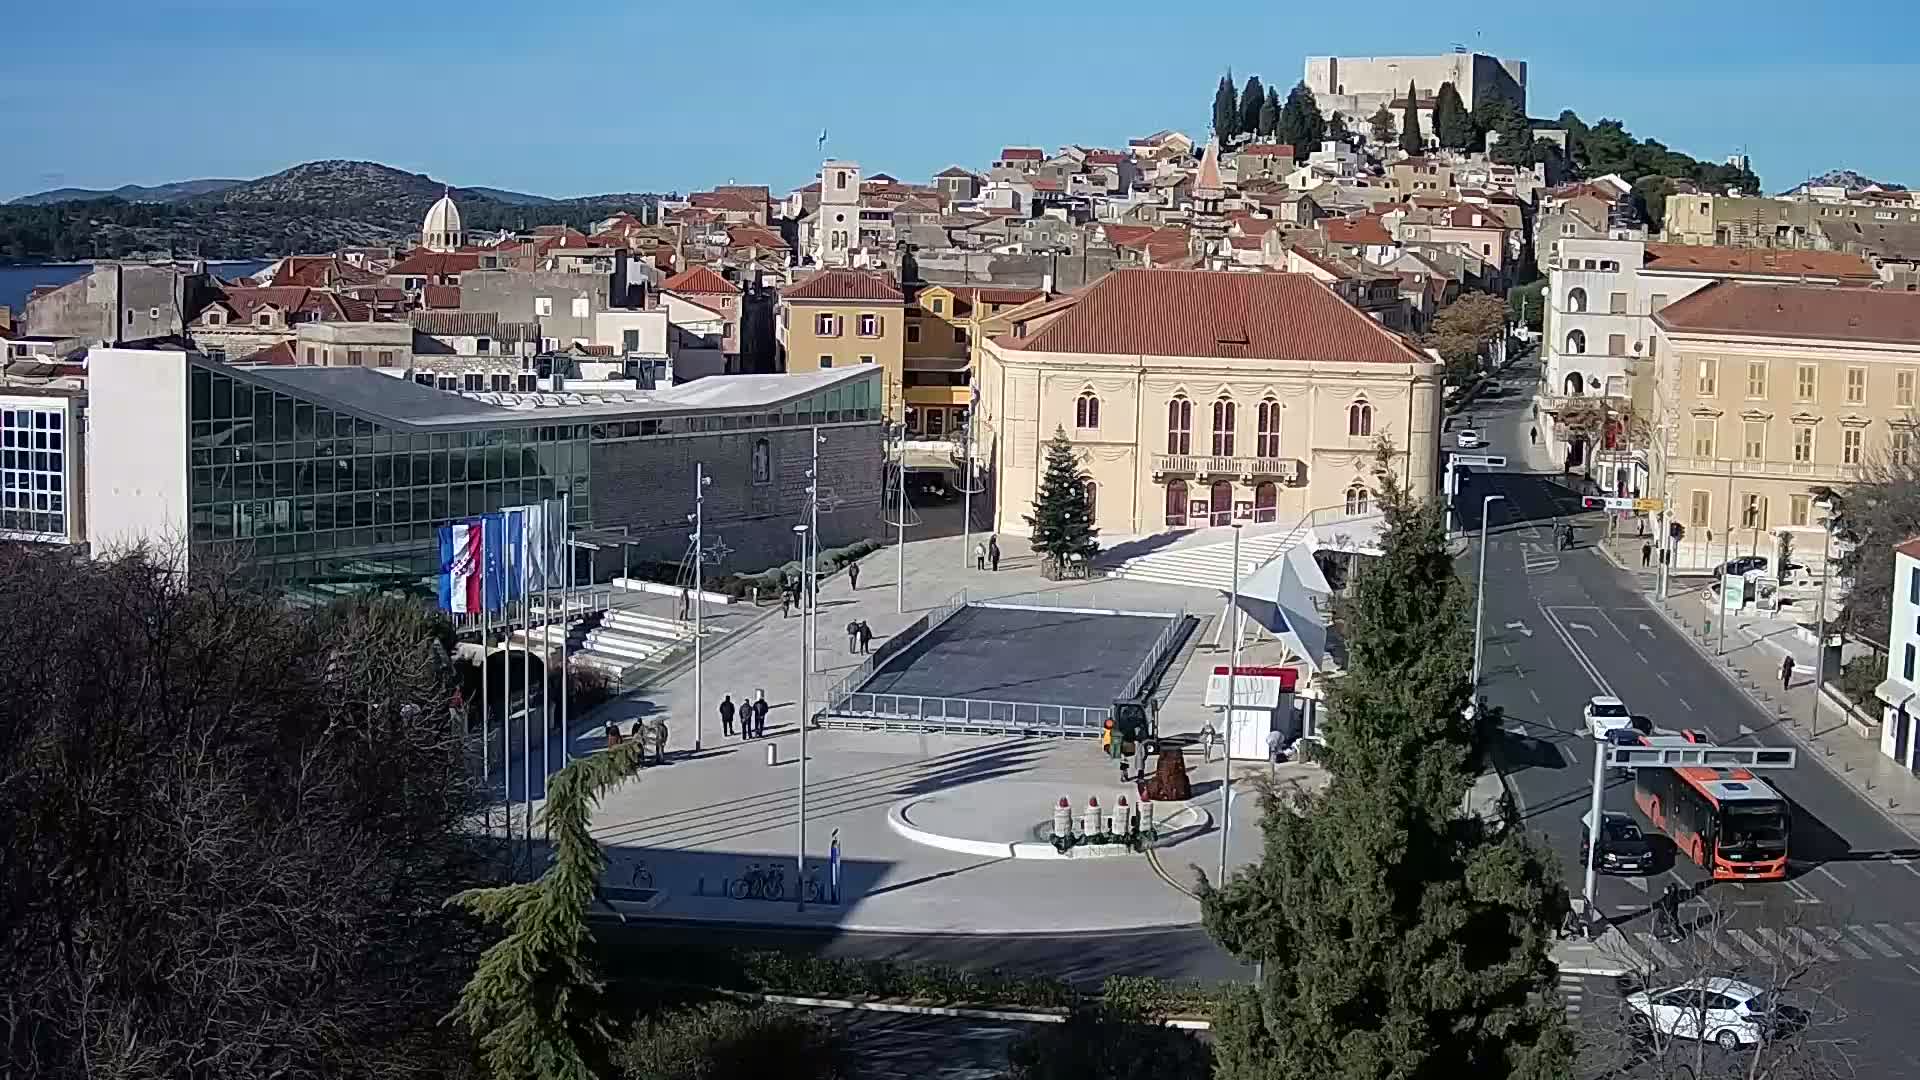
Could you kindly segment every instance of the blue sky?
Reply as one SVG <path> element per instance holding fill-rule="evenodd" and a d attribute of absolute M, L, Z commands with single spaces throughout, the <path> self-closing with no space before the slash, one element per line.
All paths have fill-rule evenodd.
<path fill-rule="evenodd" d="M 942 6 L 814 0 L 780 3 L 524 2 L 427 0 L 173 3 L 85 0 L 17 5 L 0 26 L 1 199 L 58 186 L 107 187 L 209 176 L 256 177 L 305 160 L 338 157 L 377 160 L 449 181 L 559 195 L 764 182 L 783 192 L 813 176 L 819 130 L 830 131 L 829 151 L 911 180 L 954 163 L 983 167 L 1002 144 L 1115 144 L 1166 126 L 1204 134 L 1213 87 L 1223 67 L 1290 87 L 1308 55 L 1426 54 L 1464 46 L 1529 62 L 1532 115 L 1618 116 L 1634 133 L 1713 160 L 1746 146 L 1770 189 L 1837 166 L 1895 182 L 1920 183 L 1920 132 L 1906 100 L 1920 80 L 1912 54 L 1920 7 L 1905 0 L 1869 0 L 1837 18 L 1799 0 L 1571 8 L 1498 0 L 1467 6 L 1396 0 L 1351 6 L 1235 2 L 1172 5 L 1121 0 L 1056 14 L 1049 6 L 979 0 Z"/>

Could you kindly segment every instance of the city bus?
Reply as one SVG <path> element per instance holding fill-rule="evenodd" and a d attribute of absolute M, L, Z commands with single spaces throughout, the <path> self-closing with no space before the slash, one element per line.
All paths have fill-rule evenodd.
<path fill-rule="evenodd" d="M 1747 770 L 1704 767 L 1638 768 L 1635 778 L 1635 802 L 1647 819 L 1675 842 L 1677 849 L 1718 880 L 1781 880 L 1787 875 L 1790 816 L 1787 802 L 1776 790 Z M 1689 741 L 1677 736 L 1642 736 L 1641 743 L 1652 746 Z"/>

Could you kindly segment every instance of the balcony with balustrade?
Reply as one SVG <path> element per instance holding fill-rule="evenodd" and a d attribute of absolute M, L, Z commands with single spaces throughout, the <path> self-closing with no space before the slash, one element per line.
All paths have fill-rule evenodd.
<path fill-rule="evenodd" d="M 1294 487 L 1305 482 L 1305 462 L 1293 458 L 1262 456 L 1222 456 L 1183 454 L 1154 454 L 1150 458 L 1152 475 L 1156 481 L 1177 478 L 1190 478 L 1196 480 L 1236 479 L 1247 485 L 1268 480 Z"/>

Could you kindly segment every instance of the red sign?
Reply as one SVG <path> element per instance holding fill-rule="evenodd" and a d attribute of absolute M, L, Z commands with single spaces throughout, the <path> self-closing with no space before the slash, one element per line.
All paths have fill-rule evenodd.
<path fill-rule="evenodd" d="M 1249 666 L 1243 665 L 1233 669 L 1238 676 L 1270 677 L 1279 679 L 1282 691 L 1290 692 L 1294 690 L 1300 675 L 1299 669 L 1291 667 L 1269 666 Z M 1228 674 L 1228 665 L 1216 665 L 1212 673 L 1217 676 L 1224 676 Z"/>

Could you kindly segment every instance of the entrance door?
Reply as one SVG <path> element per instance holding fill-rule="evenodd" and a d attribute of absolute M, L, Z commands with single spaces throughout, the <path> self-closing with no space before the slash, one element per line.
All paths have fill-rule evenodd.
<path fill-rule="evenodd" d="M 1210 525 L 1221 526 L 1230 524 L 1232 519 L 1232 484 L 1224 481 L 1216 481 L 1211 485 Z"/>
<path fill-rule="evenodd" d="M 1275 484 L 1265 480 L 1257 485 L 1255 491 L 1254 520 L 1258 522 L 1272 522 L 1276 520 L 1277 512 L 1277 490 Z"/>
<path fill-rule="evenodd" d="M 1165 524 L 1169 527 L 1185 527 L 1188 523 L 1188 489 L 1185 481 L 1176 479 L 1169 482 L 1166 488 Z"/>
<path fill-rule="evenodd" d="M 1908 753 L 1911 725 L 1911 717 L 1903 704 L 1895 714 L 1893 759 L 1902 764 L 1909 764 Z"/>

